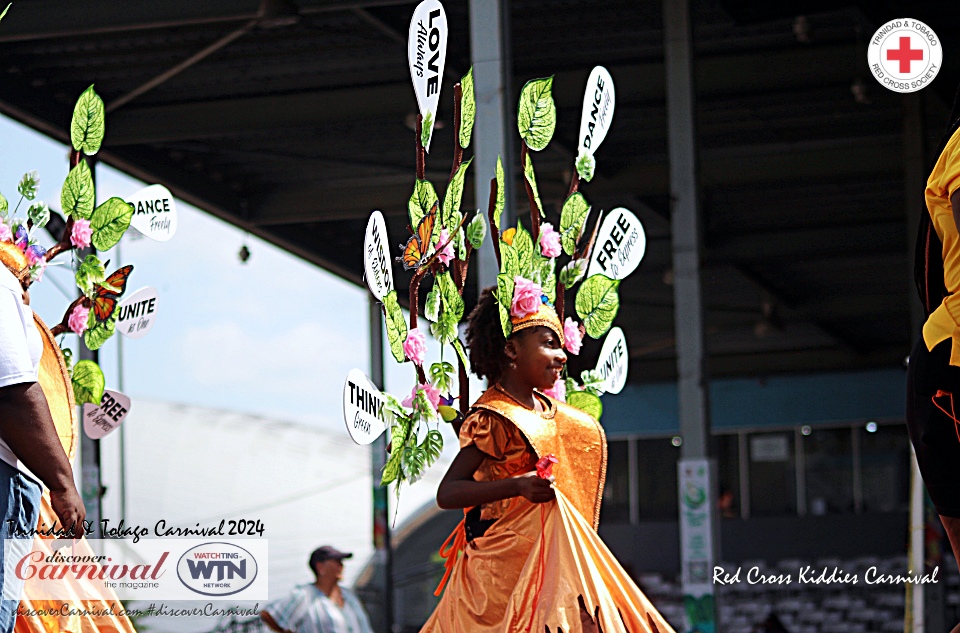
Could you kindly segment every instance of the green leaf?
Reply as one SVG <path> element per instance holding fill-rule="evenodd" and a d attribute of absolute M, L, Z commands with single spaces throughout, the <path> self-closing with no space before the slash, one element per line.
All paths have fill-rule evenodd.
<path fill-rule="evenodd" d="M 425 451 L 419 446 L 405 447 L 401 457 L 401 465 L 402 471 L 405 477 L 411 484 L 416 482 L 422 477 L 426 467 L 426 458 Z"/>
<path fill-rule="evenodd" d="M 476 105 L 472 70 L 472 66 L 461 80 L 462 97 L 461 99 L 460 114 L 461 120 L 460 124 L 459 143 L 461 148 L 465 149 L 469 146 L 476 115 Z"/>
<path fill-rule="evenodd" d="M 92 85 L 82 93 L 75 106 L 71 123 L 71 141 L 74 149 L 90 156 L 95 155 L 100 148 L 104 136 L 105 126 L 105 109 L 102 101 Z"/>
<path fill-rule="evenodd" d="M 457 258 L 463 261 L 467 260 L 467 242 L 464 229 L 461 227 L 454 236 L 453 243 L 456 253 Z"/>
<path fill-rule="evenodd" d="M 565 288 L 569 289 L 581 279 L 586 272 L 588 265 L 588 260 L 584 259 L 574 259 L 561 269 L 559 276 L 560 282 Z"/>
<path fill-rule="evenodd" d="M 466 370 L 469 375 L 470 372 L 470 364 L 462 344 L 459 339 L 455 339 L 452 344 L 463 366 Z"/>
<path fill-rule="evenodd" d="M 91 172 L 85 161 L 81 160 L 69 173 L 64 183 L 61 193 L 61 208 L 68 217 L 80 218 L 89 220 L 94 209 L 95 199 L 95 190 Z"/>
<path fill-rule="evenodd" d="M 50 218 L 50 212 L 47 204 L 42 201 L 38 201 L 29 207 L 27 215 L 35 228 L 42 228 L 47 224 Z"/>
<path fill-rule="evenodd" d="M 9 10 L 9 8 L 13 5 L 10 2 L 0 15 L 0 20 L 2 20 L 5 16 Z"/>
<path fill-rule="evenodd" d="M 440 287 L 440 291 L 443 301 L 444 313 L 449 313 L 458 324 L 464 313 L 464 303 L 449 272 L 445 272 L 438 275 L 435 283 Z"/>
<path fill-rule="evenodd" d="M 576 192 L 567 198 L 562 207 L 560 225 L 561 238 L 564 252 L 571 257 L 575 254 L 577 244 L 582 233 L 584 224 L 590 211 L 590 207 L 581 192 Z"/>
<path fill-rule="evenodd" d="M 99 405 L 102 398 L 105 385 L 105 378 L 98 364 L 91 360 L 81 360 L 73 367 L 72 382 L 76 405 L 87 403 Z"/>
<path fill-rule="evenodd" d="M 433 112 L 428 111 L 422 122 L 421 139 L 421 145 L 428 151 L 432 135 L 433 127 Z"/>
<path fill-rule="evenodd" d="M 497 189 L 495 203 L 495 209 L 493 217 L 493 222 L 499 231 L 501 227 L 501 217 L 505 207 L 505 177 L 501 159 L 498 154 L 495 172 Z"/>
<path fill-rule="evenodd" d="M 578 174 L 581 179 L 587 182 L 591 181 L 594 175 L 596 166 L 596 161 L 593 155 L 584 153 L 583 153 L 575 160 L 575 166 Z"/>
<path fill-rule="evenodd" d="M 509 309 L 501 304 L 498 303 L 498 307 L 501 325 L 502 330 L 505 338 L 509 338 L 512 332 L 512 324 Z"/>
<path fill-rule="evenodd" d="M 512 304 L 514 288 L 514 275 L 504 274 L 497 275 L 497 297 L 502 330 L 505 338 L 508 338 L 512 332 L 512 324 L 510 318 L 510 309 Z"/>
<path fill-rule="evenodd" d="M 443 205 L 441 221 L 444 227 L 452 230 L 456 225 L 453 221 L 453 213 L 460 210 L 464 186 L 466 171 L 473 159 L 471 159 L 461 164 L 451 181 L 445 193 Z"/>
<path fill-rule="evenodd" d="M 577 293 L 575 304 L 576 312 L 583 322 L 588 335 L 595 339 L 599 338 L 609 330 L 620 306 L 617 291 L 620 282 L 611 279 L 601 274 L 595 274 L 588 278 L 580 287 Z"/>
<path fill-rule="evenodd" d="M 543 150 L 549 143 L 554 133 L 556 125 L 556 109 L 551 91 L 554 77 L 550 77 L 528 81 L 523 88 L 521 93 L 518 110 L 518 126 L 521 137 L 530 149 L 537 151 Z"/>
<path fill-rule="evenodd" d="M 6 219 L 8 214 L 7 215 L 9 204 L 7 198 L 0 193 L 0 218 Z"/>
<path fill-rule="evenodd" d="M 415 231 L 420 221 L 432 208 L 434 204 L 438 202 L 438 197 L 432 184 L 428 180 L 416 180 L 415 189 L 408 202 L 408 212 L 410 220 L 410 227 Z"/>
<path fill-rule="evenodd" d="M 389 458 L 384 467 L 380 485 L 386 485 L 396 480 L 399 476 L 401 472 L 401 456 L 410 431 L 412 427 L 412 422 L 408 417 L 402 416 L 398 416 L 394 424 L 391 428 L 391 446 L 392 450 Z"/>
<path fill-rule="evenodd" d="M 535 253 L 532 236 L 519 222 L 517 228 L 513 241 L 513 248 L 517 254 L 519 271 L 517 274 L 527 278 L 532 278 L 534 269 L 534 257 Z"/>
<path fill-rule="evenodd" d="M 432 384 L 439 390 L 441 394 L 450 394 L 453 382 L 453 376 L 456 370 L 451 363 L 441 361 L 431 364 L 429 371 L 429 377 Z"/>
<path fill-rule="evenodd" d="M 541 217 L 545 217 L 545 215 L 537 187 L 536 180 L 531 157 L 529 153 L 526 156 L 526 162 L 524 168 L 524 175 L 526 180 L 529 184 L 538 210 Z"/>
<path fill-rule="evenodd" d="M 97 250 L 104 251 L 109 249 L 116 245 L 129 227 L 134 211 L 134 207 L 120 198 L 113 197 L 101 204 L 93 213 L 91 219 L 92 236 L 90 241 Z"/>
<path fill-rule="evenodd" d="M 407 336 L 407 325 L 401 308 L 398 302 L 396 288 L 385 295 L 383 299 L 383 303 L 385 314 L 385 323 L 391 352 L 397 362 L 401 363 L 405 362 L 405 357 L 403 349 L 403 344 Z"/>
<path fill-rule="evenodd" d="M 101 323 L 97 323 L 84 332 L 84 341 L 87 347 L 91 350 L 97 350 L 114 334 L 115 330 L 116 319 L 119 313 L 115 311 L 112 317 L 106 321 Z M 90 315 L 90 319 L 95 319 L 92 309 Z"/>
<path fill-rule="evenodd" d="M 445 311 L 441 313 L 437 322 L 431 324 L 430 329 L 431 335 L 442 344 L 448 344 L 457 339 L 458 333 L 457 326 L 459 322 L 459 318 L 455 318 L 455 314 Z"/>
<path fill-rule="evenodd" d="M 99 259 L 96 255 L 90 254 L 80 263 L 75 274 L 76 285 L 80 289 L 84 296 L 91 297 L 95 286 L 103 282 L 106 277 L 104 264 Z"/>
<path fill-rule="evenodd" d="M 426 298 L 426 302 L 424 314 L 427 319 L 434 322 L 438 319 L 441 305 L 441 298 L 439 284 L 435 280 L 434 283 Z"/>
<path fill-rule="evenodd" d="M 556 286 L 555 259 L 536 255 L 536 265 L 537 273 L 543 292 L 548 298 L 551 303 L 554 303 L 556 299 Z"/>
<path fill-rule="evenodd" d="M 509 275 L 510 279 L 520 274 L 521 269 L 519 259 L 516 248 L 512 245 L 500 240 L 501 254 L 501 273 Z"/>
<path fill-rule="evenodd" d="M 32 201 L 36 196 L 40 180 L 37 170 L 33 170 L 24 174 L 18 184 L 18 191 L 25 199 Z"/>
<path fill-rule="evenodd" d="M 442 453 L 443 447 L 443 438 L 441 433 L 436 430 L 429 430 L 420 446 L 424 453 L 427 467 L 431 465 L 439 458 Z"/>
<path fill-rule="evenodd" d="M 601 416 L 603 410 L 602 403 L 599 397 L 586 391 L 575 391 L 571 392 L 567 391 L 567 404 L 568 404 L 588 414 L 598 420 Z"/>
<path fill-rule="evenodd" d="M 477 213 L 467 226 L 466 235 L 468 241 L 474 249 L 479 249 L 484 239 L 486 232 L 486 223 L 482 214 Z"/>

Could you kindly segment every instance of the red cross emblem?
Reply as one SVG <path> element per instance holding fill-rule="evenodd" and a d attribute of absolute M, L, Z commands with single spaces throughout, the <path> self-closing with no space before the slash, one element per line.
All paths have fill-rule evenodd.
<path fill-rule="evenodd" d="M 910 49 L 910 36 L 903 36 L 899 38 L 899 49 L 889 49 L 887 52 L 887 61 L 899 61 L 899 73 L 906 74 L 910 73 L 910 65 L 911 61 L 922 61 L 924 57 L 923 49 Z"/>

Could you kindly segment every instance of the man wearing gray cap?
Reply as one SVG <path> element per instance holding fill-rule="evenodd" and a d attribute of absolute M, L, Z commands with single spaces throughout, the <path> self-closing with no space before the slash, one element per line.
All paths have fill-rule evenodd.
<path fill-rule="evenodd" d="M 290 595 L 270 602 L 260 613 L 261 618 L 268 627 L 278 633 L 372 633 L 368 617 L 360 601 L 352 591 L 339 584 L 343 569 L 343 559 L 352 557 L 352 553 L 344 553 L 331 546 L 325 545 L 314 550 L 309 557 L 308 565 L 315 575 L 315 583 L 296 586 Z"/>

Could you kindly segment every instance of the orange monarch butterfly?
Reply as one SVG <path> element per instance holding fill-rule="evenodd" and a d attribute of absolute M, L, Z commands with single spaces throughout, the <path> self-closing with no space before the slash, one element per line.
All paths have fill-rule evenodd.
<path fill-rule="evenodd" d="M 422 217 L 417 227 L 416 233 L 409 238 L 404 248 L 402 257 L 398 259 L 402 262 L 404 270 L 415 270 L 425 263 L 428 258 L 428 252 L 431 246 L 432 237 L 439 202 L 435 202 L 429 212 Z"/>
<path fill-rule="evenodd" d="M 133 269 L 133 265 L 126 265 L 117 270 L 95 287 L 92 302 L 92 307 L 97 323 L 103 323 L 109 320 L 115 311 L 120 297 L 124 293 L 129 276 Z"/>

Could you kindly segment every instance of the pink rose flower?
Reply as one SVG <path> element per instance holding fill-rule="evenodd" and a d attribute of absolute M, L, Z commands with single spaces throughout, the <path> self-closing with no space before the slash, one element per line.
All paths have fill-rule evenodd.
<path fill-rule="evenodd" d="M 85 307 L 82 305 L 76 305 L 72 311 L 68 319 L 68 325 L 71 331 L 81 336 L 87 328 L 89 313 L 89 308 Z"/>
<path fill-rule="evenodd" d="M 426 351 L 426 342 L 425 335 L 417 328 L 410 330 L 403 344 L 403 350 L 406 357 L 417 365 L 422 366 Z"/>
<path fill-rule="evenodd" d="M 566 400 L 566 385 L 565 380 L 562 378 L 557 380 L 553 387 L 543 392 L 546 395 L 558 401 L 565 402 Z"/>
<path fill-rule="evenodd" d="M 561 243 L 561 235 L 555 231 L 551 223 L 545 223 L 540 228 L 539 242 L 542 255 L 546 257 L 553 258 L 559 256 L 562 250 Z"/>
<path fill-rule="evenodd" d="M 0 220 L 0 241 L 5 242 L 9 242 L 13 241 L 13 234 L 9 226 L 8 226 Z"/>
<path fill-rule="evenodd" d="M 76 219 L 73 225 L 70 240 L 73 246 L 80 249 L 89 247 L 92 235 L 92 231 L 89 220 L 83 219 Z"/>
<path fill-rule="evenodd" d="M 447 265 L 453 259 L 455 254 L 452 241 L 450 241 L 450 237 L 448 229 L 445 228 L 441 230 L 439 235 L 438 246 L 446 243 L 442 250 L 439 251 L 438 255 L 438 259 L 443 265 Z"/>
<path fill-rule="evenodd" d="M 429 383 L 420 383 L 414 387 L 410 395 L 401 402 L 401 405 L 405 407 L 412 407 L 418 392 L 423 390 L 428 401 L 436 412 L 441 400 L 441 395 L 438 389 Z"/>
<path fill-rule="evenodd" d="M 573 354 L 579 354 L 582 344 L 583 332 L 580 325 L 575 322 L 569 316 L 565 319 L 563 332 L 564 338 L 564 346 L 567 351 Z"/>
<path fill-rule="evenodd" d="M 511 315 L 516 318 L 521 319 L 529 315 L 535 314 L 539 309 L 542 302 L 543 291 L 541 286 L 520 276 L 515 276 L 514 281 L 515 285 L 511 310 Z"/>

